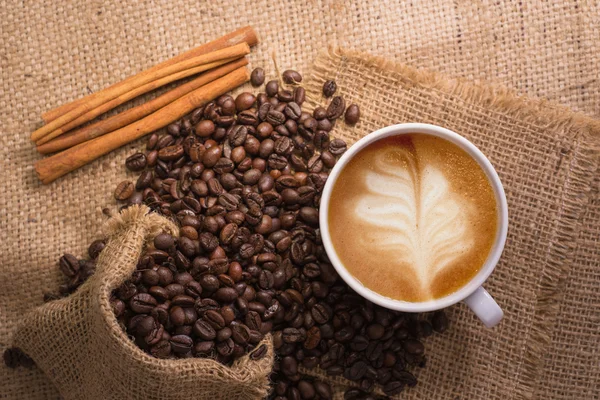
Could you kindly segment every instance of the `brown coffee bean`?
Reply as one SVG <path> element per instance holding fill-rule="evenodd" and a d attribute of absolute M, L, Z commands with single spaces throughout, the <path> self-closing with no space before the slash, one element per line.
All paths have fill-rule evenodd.
<path fill-rule="evenodd" d="M 335 139 L 330 142 L 329 147 L 329 152 L 334 155 L 338 156 L 342 154 L 346 151 L 347 147 L 346 143 L 343 140 L 339 139 Z"/>
<path fill-rule="evenodd" d="M 327 119 L 333 120 L 338 118 L 344 113 L 345 107 L 345 100 L 340 96 L 335 96 L 327 108 Z"/>
<path fill-rule="evenodd" d="M 285 106 L 284 112 L 287 117 L 293 120 L 296 120 L 300 118 L 302 112 L 301 108 L 297 103 L 292 101 Z"/>
<path fill-rule="evenodd" d="M 70 254 L 64 254 L 59 260 L 59 267 L 61 271 L 65 276 L 70 277 L 74 277 L 78 274 L 80 267 L 79 260 L 74 256 Z"/>
<path fill-rule="evenodd" d="M 359 107 L 355 104 L 351 104 L 347 109 L 345 113 L 345 121 L 346 123 L 351 125 L 355 124 L 359 121 L 360 117 L 360 111 Z"/>
<path fill-rule="evenodd" d="M 235 147 L 243 145 L 247 137 L 248 129 L 245 125 L 234 125 L 230 130 L 228 134 L 229 141 L 231 145 Z"/>
<path fill-rule="evenodd" d="M 141 314 L 149 314 L 152 310 L 157 304 L 156 299 L 150 295 L 145 293 L 139 293 L 134 295 L 129 302 L 129 305 L 132 311 Z"/>
<path fill-rule="evenodd" d="M 228 287 L 224 287 L 217 290 L 214 296 L 216 300 L 221 302 L 224 303 L 230 303 L 234 301 L 238 297 L 237 293 L 234 288 Z"/>
<path fill-rule="evenodd" d="M 262 322 L 259 314 L 255 311 L 249 311 L 246 315 L 245 322 L 246 326 L 247 326 L 252 330 L 260 331 L 262 326 Z"/>
<path fill-rule="evenodd" d="M 266 120 L 269 124 L 273 126 L 277 126 L 282 124 L 285 123 L 286 119 L 285 115 L 281 112 L 273 109 L 270 109 L 266 116 Z"/>
<path fill-rule="evenodd" d="M 293 95 L 293 101 L 299 105 L 301 105 L 304 103 L 306 95 L 305 94 L 305 90 L 303 87 L 297 86 L 299 87 L 294 88 Z"/>
<path fill-rule="evenodd" d="M 147 164 L 147 160 L 145 154 L 138 152 L 128 157 L 125 162 L 126 167 L 130 170 L 136 172 L 134 171 L 139 171 L 143 170 L 146 166 Z"/>
<path fill-rule="evenodd" d="M 410 354 L 416 355 L 420 355 L 424 353 L 424 348 L 423 344 L 419 341 L 414 339 L 408 339 L 403 342 L 403 347 L 406 352 Z"/>
<path fill-rule="evenodd" d="M 211 324 L 204 320 L 198 319 L 195 323 L 193 327 L 193 333 L 199 338 L 203 340 L 213 340 L 216 338 L 217 334 L 215 330 Z"/>
<path fill-rule="evenodd" d="M 266 94 L 270 97 L 272 97 L 276 95 L 279 89 L 279 86 L 277 80 L 272 80 L 267 83 L 265 88 Z"/>
<path fill-rule="evenodd" d="M 285 83 L 290 84 L 298 83 L 302 81 L 302 77 L 301 74 L 294 70 L 285 70 L 282 74 L 282 79 Z"/>
<path fill-rule="evenodd" d="M 126 180 L 118 184 L 114 192 L 114 196 L 116 200 L 120 201 L 124 201 L 130 198 L 134 192 L 135 188 L 134 184 L 130 181 Z"/>
<path fill-rule="evenodd" d="M 186 335 L 176 335 L 171 337 L 170 341 L 172 351 L 179 354 L 184 354 L 190 352 L 193 346 L 193 342 L 192 338 Z"/>
<path fill-rule="evenodd" d="M 173 145 L 160 149 L 158 153 L 158 159 L 165 161 L 173 161 L 178 159 L 184 155 L 184 150 L 182 145 Z"/>
<path fill-rule="evenodd" d="M 257 87 L 263 84 L 265 80 L 265 73 L 263 69 L 261 68 L 255 68 L 252 72 L 250 77 L 251 83 L 254 87 Z"/>
<path fill-rule="evenodd" d="M 382 389 L 384 393 L 388 396 L 393 396 L 398 394 L 403 391 L 404 385 L 402 382 L 396 380 L 392 380 L 384 385 Z"/>
<path fill-rule="evenodd" d="M 240 112 L 248 109 L 252 107 L 252 106 L 256 100 L 256 97 L 252 94 L 248 92 L 243 92 L 236 97 L 235 101 L 236 109 Z"/>
<path fill-rule="evenodd" d="M 323 95 L 326 97 L 331 97 L 335 93 L 337 89 L 337 85 L 335 81 L 333 80 L 329 80 L 324 83 L 323 88 Z"/>
<path fill-rule="evenodd" d="M 204 313 L 204 320 L 210 324 L 216 331 L 225 327 L 225 321 L 221 314 L 218 311 L 214 310 L 209 310 Z"/>
<path fill-rule="evenodd" d="M 202 162 L 205 167 L 210 168 L 214 166 L 218 161 L 221 157 L 222 151 L 221 147 L 217 146 L 214 146 L 207 150 L 204 154 L 202 158 Z"/>

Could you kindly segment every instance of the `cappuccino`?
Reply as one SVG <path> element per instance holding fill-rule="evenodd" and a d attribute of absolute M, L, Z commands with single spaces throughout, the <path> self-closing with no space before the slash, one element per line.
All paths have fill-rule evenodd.
<path fill-rule="evenodd" d="M 356 154 L 342 170 L 332 190 L 328 219 L 332 244 L 344 267 L 366 287 L 386 297 L 409 302 L 420 302 L 441 298 L 459 289 L 472 279 L 483 266 L 494 243 L 497 229 L 497 206 L 493 190 L 482 168 L 468 153 L 447 140 L 424 134 L 408 134 L 385 138 L 371 144 Z"/>

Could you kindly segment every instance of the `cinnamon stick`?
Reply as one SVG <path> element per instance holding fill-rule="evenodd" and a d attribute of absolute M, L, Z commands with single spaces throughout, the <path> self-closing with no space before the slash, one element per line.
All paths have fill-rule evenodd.
<path fill-rule="evenodd" d="M 246 67 L 242 67 L 214 81 L 191 92 L 140 120 L 110 133 L 83 143 L 47 158 L 38 161 L 35 166 L 39 178 L 43 183 L 47 184 L 68 173 L 87 164 L 105 154 L 179 119 L 194 109 L 207 103 L 217 97 L 250 80 L 250 74 Z"/>
<path fill-rule="evenodd" d="M 251 26 L 246 26 L 230 33 L 220 38 L 187 51 L 152 67 L 142 72 L 143 73 L 159 70 L 167 66 L 172 65 L 187 59 L 205 54 L 241 43 L 246 43 L 250 46 L 255 46 L 258 42 L 258 38 L 256 33 Z M 42 118 L 46 124 L 71 110 L 83 103 L 98 95 L 99 91 L 48 111 L 42 114 Z M 125 85 L 138 75 L 135 75 L 109 86 L 109 88 Z"/>
<path fill-rule="evenodd" d="M 165 77 L 141 86 L 115 98 L 97 107 L 78 117 L 72 121 L 59 128 L 61 132 L 68 132 L 75 128 L 88 122 L 100 115 L 115 108 L 120 105 L 134 98 L 163 86 L 170 83 L 196 74 L 202 71 L 205 67 L 201 66 L 199 67 L 191 68 Z M 50 141 L 54 141 L 67 135 L 61 135 Z M 108 132 L 114 129 L 111 129 L 105 132 Z"/>
<path fill-rule="evenodd" d="M 69 148 L 78 144 L 97 137 L 127 125 L 140 119 L 181 97 L 186 94 L 235 70 L 248 64 L 247 58 L 242 58 L 206 72 L 193 80 L 175 88 L 174 89 L 139 106 L 132 108 L 107 119 L 99 121 L 75 131 L 60 136 L 48 142 L 37 147 L 38 152 L 45 154 L 51 153 Z"/>
<path fill-rule="evenodd" d="M 127 92 L 145 84 L 172 74 L 191 68 L 202 66 L 207 70 L 230 61 L 230 59 L 242 57 L 250 52 L 249 46 L 245 43 L 240 44 L 188 59 L 156 71 L 138 74 L 137 78 L 131 81 L 126 85 L 106 89 L 102 91 L 88 102 L 82 103 L 76 108 L 59 117 L 32 133 L 31 138 L 37 144 L 42 144 L 63 133 L 59 128 L 90 110 Z"/>

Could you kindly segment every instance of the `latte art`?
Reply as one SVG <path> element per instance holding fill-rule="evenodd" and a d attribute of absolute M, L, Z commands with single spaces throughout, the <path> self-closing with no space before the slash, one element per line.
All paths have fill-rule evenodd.
<path fill-rule="evenodd" d="M 371 240 L 375 240 L 381 250 L 397 253 L 397 262 L 405 264 L 407 268 L 413 268 L 423 293 L 428 293 L 433 280 L 438 273 L 449 266 L 473 247 L 474 234 L 464 222 L 469 216 L 472 205 L 451 190 L 448 180 L 440 170 L 430 165 L 418 166 L 414 153 L 403 149 L 388 149 L 374 156 L 374 170 L 365 172 L 364 180 L 368 191 L 359 197 L 355 210 L 355 216 L 367 224 L 382 228 L 382 230 L 373 230 L 371 239 L 360 241 L 367 251 Z"/>
<path fill-rule="evenodd" d="M 379 141 L 361 151 L 344 169 L 334 187 L 330 209 L 330 228 L 334 246 L 347 269 L 367 287 L 389 297 L 410 301 L 421 301 L 440 297 L 457 289 L 472 277 L 482 266 L 494 240 L 496 227 L 496 208 L 492 190 L 483 172 L 474 160 L 458 147 L 444 140 L 424 135 L 409 135 Z"/>

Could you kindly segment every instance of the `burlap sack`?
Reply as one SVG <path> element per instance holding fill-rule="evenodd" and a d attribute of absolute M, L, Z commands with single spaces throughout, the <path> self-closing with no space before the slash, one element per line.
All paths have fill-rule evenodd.
<path fill-rule="evenodd" d="M 64 399 L 146 399 L 153 400 L 186 399 L 259 399 L 267 395 L 273 359 L 273 349 L 269 335 L 261 342 L 268 350 L 264 358 L 254 361 L 247 355 L 235 361 L 231 367 L 227 367 L 214 360 L 195 358 L 175 360 L 157 359 L 140 350 L 118 324 L 109 301 L 112 291 L 123 283 L 135 269 L 145 243 L 163 230 L 177 236 L 178 228 L 165 218 L 153 213 L 145 206 L 132 206 L 107 222 L 105 232 L 108 241 L 98 260 L 96 272 L 71 296 L 45 304 L 26 315 L 20 323 L 15 333 L 15 344 L 33 358 L 39 368 L 49 377 Z"/>
<path fill-rule="evenodd" d="M 175 2 L 126 2 L 115 0 L 88 2 L 69 0 L 22 2 L 7 0 L 0 7 L 0 168 L 3 172 L 3 188 L 0 192 L 0 351 L 11 345 L 14 327 L 24 314 L 42 303 L 43 292 L 56 292 L 63 279 L 55 265 L 62 252 L 84 255 L 88 244 L 97 237 L 102 208 L 115 203 L 110 193 L 121 180 L 135 177 L 123 168 L 123 160 L 136 149 L 143 149 L 143 140 L 123 148 L 46 187 L 38 183 L 32 164 L 40 158 L 29 140 L 30 132 L 41 124 L 40 113 L 118 81 L 134 73 L 248 23 L 258 30 L 262 41 L 250 54 L 253 65 L 264 67 L 272 77 L 271 57 L 274 52 L 281 68 L 293 67 L 307 74 L 317 54 L 327 43 L 337 43 L 414 66 L 442 72 L 450 76 L 499 83 L 534 97 L 542 97 L 598 117 L 600 113 L 600 46 L 599 33 L 600 6 L 594 1 L 425 0 L 413 1 L 314 0 L 210 2 L 183 0 Z M 486 340 L 471 314 L 460 308 L 451 315 L 457 323 L 453 337 L 469 335 L 456 344 L 431 341 L 426 345 L 428 353 L 452 351 L 456 358 L 442 356 L 452 362 L 431 364 L 426 373 L 441 376 L 429 382 L 423 373 L 417 391 L 430 392 L 443 382 L 449 393 L 441 398 L 473 399 L 483 397 L 509 399 L 525 397 L 563 399 L 595 398 L 600 383 L 599 355 L 600 253 L 600 180 L 596 180 L 581 201 L 589 200 L 581 217 L 583 225 L 570 235 L 574 241 L 557 284 L 547 288 L 553 291 L 552 315 L 535 312 L 535 319 L 546 321 L 549 341 L 540 351 L 545 356 L 513 365 L 514 345 L 505 353 L 498 341 L 491 342 L 494 370 L 486 360 L 478 371 Z M 40 369 L 10 370 L 0 364 L 0 399 L 58 399 L 59 394 Z M 515 142 L 502 141 L 501 148 L 514 146 L 523 164 L 533 155 L 538 162 L 549 146 L 569 145 L 575 134 L 567 130 L 554 138 L 544 134 L 543 140 L 514 123 Z M 557 203 L 544 218 L 518 221 L 514 228 L 542 222 L 541 229 L 547 233 L 561 204 Z M 530 262 L 531 271 L 541 277 L 532 287 L 519 286 L 514 292 L 537 293 L 547 271 Z M 523 352 L 532 346 L 534 337 L 519 330 L 513 334 Z M 522 184 L 511 189 L 513 195 L 544 199 L 546 193 L 535 193 Z M 559 163 L 560 151 L 540 164 Z M 535 179 L 535 169 L 513 180 Z M 573 158 L 572 148 L 590 145 L 582 142 L 564 151 Z M 502 154 L 494 153 L 495 165 L 502 163 Z M 503 171 L 510 176 L 515 159 Z M 513 342 L 508 328 L 501 335 Z M 545 213 L 551 208 L 546 203 L 539 213 Z M 526 393 L 521 382 L 530 381 Z M 137 105 L 151 95 L 132 102 Z M 548 247 L 540 246 L 538 257 Z M 493 376 L 481 382 L 480 375 Z M 513 257 L 522 251 L 514 248 Z"/>
<path fill-rule="evenodd" d="M 422 384 L 398 396 L 403 399 L 484 399 L 531 398 L 536 390 L 537 379 L 542 370 L 543 359 L 548 350 L 562 291 L 561 282 L 569 275 L 578 276 L 575 281 L 587 286 L 586 296 L 594 296 L 588 289 L 598 285 L 598 260 L 587 253 L 588 271 L 572 270 L 578 235 L 584 232 L 588 238 L 598 233 L 599 221 L 597 210 L 590 212 L 591 188 L 600 163 L 600 122 L 557 106 L 518 96 L 503 88 L 483 86 L 394 63 L 364 54 L 340 49 L 331 49 L 315 59 L 312 76 L 306 87 L 311 106 L 326 104 L 320 90 L 325 80 L 335 79 L 346 102 L 360 104 L 362 117 L 355 127 L 337 124 L 335 134 L 351 143 L 380 127 L 403 122 L 423 122 L 444 126 L 468 138 L 486 154 L 498 172 L 507 194 L 510 223 L 506 247 L 499 264 L 485 286 L 505 311 L 505 319 L 494 329 L 485 329 L 463 303 L 450 309 L 453 328 L 446 334 L 436 336 L 425 342 L 429 365 L 417 375 Z M 590 353 L 579 358 L 578 381 L 583 394 L 598 394 L 595 382 L 600 368 L 592 337 L 580 334 L 577 343 Z M 568 325 L 580 332 L 597 325 L 598 315 L 593 306 L 578 303 L 576 316 Z M 351 382 L 337 378 L 339 399 Z M 574 349 L 565 344 L 559 357 L 571 357 Z M 325 378 L 321 371 L 304 371 Z"/>

